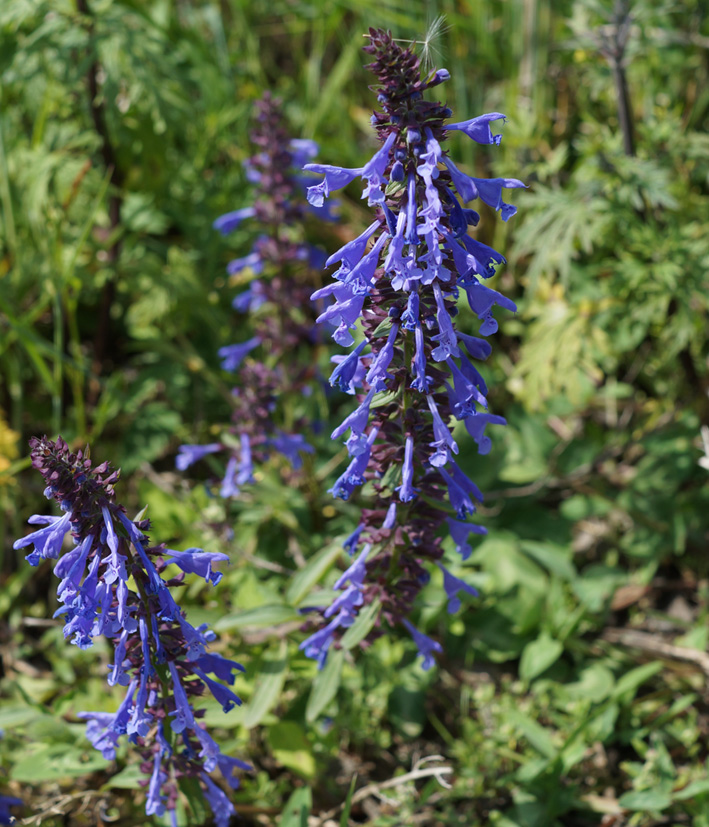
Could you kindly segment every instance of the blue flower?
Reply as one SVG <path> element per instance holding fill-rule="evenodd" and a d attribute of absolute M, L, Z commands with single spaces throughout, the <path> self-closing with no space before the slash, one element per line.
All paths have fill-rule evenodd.
<path fill-rule="evenodd" d="M 438 561 L 437 565 L 442 572 L 444 577 L 444 586 L 448 599 L 448 605 L 447 609 L 449 614 L 456 613 L 462 604 L 458 595 L 460 591 L 464 591 L 473 596 L 479 596 L 476 589 L 453 575 Z"/>
<path fill-rule="evenodd" d="M 34 549 L 25 559 L 33 566 L 37 566 L 42 559 L 55 559 L 59 556 L 64 539 L 71 528 L 70 522 L 72 514 L 68 512 L 61 517 L 35 515 L 29 518 L 28 522 L 34 525 L 45 524 L 44 528 L 38 530 L 14 542 L 13 548 L 17 550 L 33 545 Z"/>
<path fill-rule="evenodd" d="M 236 813 L 234 806 L 224 792 L 212 781 L 208 775 L 202 774 L 202 781 L 205 786 L 205 796 L 212 810 L 217 827 L 229 827 L 232 818 Z"/>
<path fill-rule="evenodd" d="M 254 216 L 256 210 L 252 207 L 246 207 L 225 214 L 218 217 L 213 223 L 213 227 L 223 235 L 227 235 L 237 228 L 243 220 Z"/>
<path fill-rule="evenodd" d="M 245 670 L 243 666 L 237 662 L 228 659 L 216 653 L 206 653 L 196 660 L 196 664 L 204 671 L 215 675 L 219 680 L 226 681 L 229 685 L 233 685 L 235 679 L 234 672 L 244 672 Z"/>
<path fill-rule="evenodd" d="M 230 275 L 235 275 L 243 270 L 247 268 L 251 269 L 254 273 L 259 274 L 263 272 L 264 263 L 261 255 L 258 250 L 253 250 L 248 255 L 234 259 L 228 262 L 226 269 Z"/>
<path fill-rule="evenodd" d="M 274 449 L 287 458 L 295 470 L 299 469 L 303 463 L 300 453 L 313 453 L 315 448 L 306 442 L 302 434 L 287 434 L 283 432 L 278 432 L 275 436 L 269 438 L 269 443 Z"/>
<path fill-rule="evenodd" d="M 210 690 L 213 696 L 222 707 L 224 712 L 228 712 L 236 705 L 241 705 L 241 699 L 225 686 L 218 682 L 211 679 L 199 668 L 195 668 L 194 673 L 200 677 L 205 684 Z"/>
<path fill-rule="evenodd" d="M 222 361 L 222 369 L 229 371 L 236 371 L 247 354 L 259 345 L 261 341 L 259 337 L 253 337 L 245 342 L 223 347 L 219 349 L 218 354 Z"/>
<path fill-rule="evenodd" d="M 162 770 L 161 763 L 161 754 L 156 752 L 154 758 L 153 770 L 148 788 L 146 804 L 146 814 L 159 816 L 163 815 L 165 811 L 164 798 L 161 794 L 161 789 L 167 778 L 167 774 Z"/>
<path fill-rule="evenodd" d="M 487 534 L 487 530 L 485 527 L 466 522 L 460 522 L 449 518 L 446 521 L 450 531 L 450 534 L 456 546 L 456 551 L 461 557 L 463 561 L 468 559 L 472 551 L 471 547 L 467 541 L 471 533 L 482 535 Z"/>
<path fill-rule="evenodd" d="M 426 672 L 435 663 L 433 655 L 434 652 L 441 653 L 442 649 L 441 645 L 416 629 L 408 620 L 403 620 L 402 623 L 409 631 L 418 649 L 418 654 L 423 658 L 422 667 Z"/>
<path fill-rule="evenodd" d="M 187 573 L 193 573 L 204 578 L 206 582 L 211 582 L 213 586 L 218 584 L 222 577 L 222 573 L 213 571 L 212 564 L 216 562 L 226 561 L 230 558 L 225 554 L 217 552 L 207 552 L 198 548 L 190 548 L 182 552 L 169 549 L 165 549 L 164 554 L 169 556 L 168 563 L 173 563 Z"/>
<path fill-rule="evenodd" d="M 178 448 L 178 455 L 176 458 L 175 464 L 178 470 L 183 471 L 195 462 L 201 459 L 208 454 L 220 451 L 223 447 L 219 442 L 205 445 L 183 445 Z"/>
<path fill-rule="evenodd" d="M 409 502 L 415 498 L 418 490 L 413 485 L 414 472 L 413 457 L 414 439 L 410 435 L 405 438 L 405 449 L 404 462 L 402 468 L 402 484 L 395 489 L 399 496 L 400 501 L 404 503 Z"/>
<path fill-rule="evenodd" d="M 331 385 L 352 395 L 355 391 L 354 379 L 361 367 L 359 358 L 364 348 L 367 344 L 366 340 L 359 345 L 349 354 L 341 360 L 333 372 L 329 380 Z"/>
<path fill-rule="evenodd" d="M 9 811 L 9 807 L 15 807 L 24 805 L 22 799 L 10 796 L 0 795 L 0 824 L 5 825 L 11 825 L 17 822 L 16 820 Z"/>
<path fill-rule="evenodd" d="M 445 125 L 446 131 L 452 131 L 456 130 L 461 131 L 473 140 L 480 144 L 494 144 L 499 145 L 501 141 L 501 134 L 493 135 L 490 124 L 495 121 L 500 120 L 506 121 L 506 116 L 500 113 L 489 113 L 461 122 Z"/>

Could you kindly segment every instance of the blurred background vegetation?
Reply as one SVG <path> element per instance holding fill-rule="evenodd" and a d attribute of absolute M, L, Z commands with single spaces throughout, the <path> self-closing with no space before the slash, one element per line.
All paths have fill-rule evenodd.
<path fill-rule="evenodd" d="M 128 749 L 111 765 L 89 747 L 75 712 L 105 706 L 108 646 L 83 652 L 65 644 L 53 615 L 51 568 L 30 569 L 12 548 L 29 515 L 47 506 L 26 458 L 28 436 L 58 433 L 124 469 L 119 496 L 133 512 L 148 504 L 156 539 L 228 551 L 233 561 L 217 591 L 185 586 L 191 616 L 215 624 L 225 648 L 248 667 L 238 688 L 246 704 L 224 716 L 217 707 L 206 716 L 228 749 L 255 765 L 235 799 L 244 824 L 321 825 L 344 823 L 549 827 L 553 825 L 709 825 L 708 563 L 709 431 L 707 337 L 709 282 L 709 24 L 704 0 L 642 0 L 629 4 L 590 0 L 320 0 L 5 0 L 0 6 L 0 622 L 0 760 L 5 790 L 25 798 L 28 825 L 145 824 L 137 774 Z M 519 313 L 503 319 L 486 369 L 493 411 L 508 417 L 488 458 L 462 451 L 486 498 L 482 517 L 490 532 L 460 569 L 482 595 L 451 620 L 435 578 L 425 594 L 417 622 L 445 645 L 445 655 L 429 674 L 421 671 L 408 640 L 382 639 L 366 652 L 348 651 L 323 678 L 300 653 L 297 609 L 334 580 L 342 558 L 338 543 L 355 525 L 356 509 L 328 497 L 338 465 L 327 422 L 302 486 L 286 486 L 279 466 L 265 469 L 252 493 L 230 510 L 205 486 L 173 471 L 178 444 L 208 440 L 215 422 L 227 419 L 229 378 L 218 370 L 217 347 L 243 338 L 244 320 L 234 318 L 225 261 L 247 251 L 252 232 L 246 225 L 225 242 L 210 228 L 213 217 L 251 202 L 241 163 L 252 151 L 247 137 L 253 101 L 267 88 L 281 97 L 295 136 L 316 138 L 322 161 L 359 167 L 375 144 L 368 124 L 373 101 L 361 48 L 368 26 L 386 26 L 402 39 L 425 41 L 428 25 L 445 14 L 444 30 L 421 50 L 453 76 L 443 89 L 458 121 L 491 110 L 508 114 L 501 148 L 477 147 L 452 134 L 451 153 L 470 173 L 522 178 L 530 190 L 514 194 L 519 213 L 505 226 L 487 209 L 478 235 L 509 257 L 494 286 L 519 302 Z M 369 223 L 356 189 L 345 196 L 338 227 L 308 226 L 309 237 L 331 251 Z M 205 814 L 184 811 L 183 824 L 202 824 Z M 340 811 L 356 774 L 350 813 Z M 474 319 L 463 309 L 459 323 L 472 332 Z M 349 404 L 333 393 L 330 408 Z"/>

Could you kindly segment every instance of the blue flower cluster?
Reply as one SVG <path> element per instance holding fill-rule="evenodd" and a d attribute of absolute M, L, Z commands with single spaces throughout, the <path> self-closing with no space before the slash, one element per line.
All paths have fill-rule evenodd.
<path fill-rule="evenodd" d="M 345 546 L 351 554 L 364 543 L 354 563 L 334 585 L 340 594 L 322 614 L 327 623 L 301 645 L 307 654 L 324 664 L 329 647 L 356 619 L 361 608 L 378 599 L 382 609 L 368 641 L 381 634 L 385 625 L 403 624 L 413 636 L 427 669 L 440 645 L 416 630 L 407 619 L 413 600 L 430 576 L 425 563 L 432 562 L 441 570 L 450 613 L 460 608 L 460 592 L 476 595 L 474 588 L 455 576 L 442 564 L 441 531 L 446 526 L 463 561 L 470 555 L 469 535 L 485 533 L 485 529 L 469 521 L 483 495 L 455 460 L 458 450 L 452 425 L 460 420 L 482 455 L 491 451 L 486 427 L 506 421 L 488 410 L 486 383 L 472 360 L 486 359 L 492 349 L 486 340 L 456 330 L 457 299 L 462 291 L 480 324 L 480 336 L 488 336 L 498 329 L 491 310 L 496 306 L 515 312 L 514 303 L 485 284 L 505 257 L 468 234 L 481 218 L 467 203 L 477 200 L 500 212 L 506 222 L 517 210 L 503 200 L 505 190 L 525 186 L 515 178 L 480 179 L 461 172 L 443 149 L 447 133 L 458 130 L 480 144 L 500 144 L 492 126 L 505 117 L 496 111 L 467 121 L 450 123 L 451 111 L 441 103 L 425 101 L 422 93 L 450 78 L 445 69 L 422 78 L 417 56 L 397 45 L 386 31 L 370 30 L 368 52 L 376 58 L 369 68 L 378 76 L 378 110 L 371 118 L 382 144 L 370 161 L 358 169 L 311 163 L 304 168 L 324 179 L 308 189 L 308 201 L 319 208 L 331 193 L 360 178 L 365 184 L 362 197 L 375 212 L 374 220 L 360 236 L 344 245 L 326 263 L 338 265 L 333 281 L 313 295 L 335 299 L 317 320 L 334 326 L 333 340 L 346 347 L 355 343 L 354 331 L 361 328 L 363 339 L 350 354 L 340 359 L 330 379 L 332 385 L 357 396 L 358 407 L 332 433 L 334 439 L 344 436 L 351 461 L 332 489 L 334 496 L 348 499 L 357 487 L 370 480 L 375 494 L 375 506 L 363 512 L 362 522 Z"/>
<path fill-rule="evenodd" d="M 87 737 L 106 759 L 113 760 L 121 737 L 126 735 L 143 756 L 143 769 L 148 775 L 146 814 L 155 816 L 168 812 L 175 826 L 178 791 L 197 783 L 212 808 L 218 827 L 227 827 L 234 808 L 225 792 L 207 774 L 218 769 L 232 790 L 239 786 L 236 769 L 251 769 L 246 763 L 225 754 L 200 722 L 199 698 L 209 692 L 226 712 L 241 701 L 230 688 L 242 666 L 208 649 L 215 636 L 205 624 L 193 627 L 172 595 L 171 587 L 180 584 L 186 573 L 195 574 L 214 586 L 222 579 L 213 564 L 228 560 L 226 555 L 195 548 L 179 551 L 149 543 L 148 522 L 130 520 L 122 506 L 116 503 L 113 486 L 119 475 L 105 463 L 95 468 L 83 453 L 71 453 L 61 438 L 54 442 L 45 438 L 31 441 L 33 466 L 43 475 L 47 486 L 44 494 L 58 503 L 63 516 L 34 516 L 28 521 L 39 528 L 14 543 L 15 549 L 31 549 L 26 558 L 32 566 L 44 560 L 56 560 L 54 571 L 60 581 L 56 592 L 61 605 L 55 615 L 64 618 L 64 636 L 83 649 L 90 648 L 98 635 L 106 636 L 114 646 L 113 663 L 109 666 L 108 685 L 126 687 L 123 698 L 116 712 L 81 712 L 78 716 L 87 721 Z M 163 574 L 172 565 L 181 571 L 165 580 Z M 66 535 L 71 535 L 71 548 L 65 550 Z"/>

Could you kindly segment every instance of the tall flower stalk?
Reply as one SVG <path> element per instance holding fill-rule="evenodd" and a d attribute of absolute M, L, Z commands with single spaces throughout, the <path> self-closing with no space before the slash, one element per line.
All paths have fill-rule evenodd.
<path fill-rule="evenodd" d="M 505 116 L 492 112 L 464 122 L 450 122 L 452 114 L 445 104 L 424 100 L 423 93 L 450 78 L 445 68 L 422 77 L 418 56 L 394 42 L 389 32 L 370 29 L 366 52 L 375 58 L 369 67 L 377 79 L 377 99 L 381 107 L 371 118 L 382 146 L 364 166 L 351 169 L 311 163 L 304 168 L 325 178 L 307 191 L 310 204 L 321 208 L 329 194 L 359 178 L 366 184 L 362 195 L 375 214 L 367 230 L 330 257 L 327 264 L 339 264 L 333 282 L 315 293 L 313 298 L 334 297 L 334 303 L 317 319 L 335 324 L 334 340 L 347 347 L 355 343 L 352 331 L 361 328 L 362 340 L 337 366 L 330 383 L 356 396 L 357 408 L 332 432 L 334 440 L 345 436 L 351 461 L 331 491 L 346 501 L 362 483 L 370 482 L 375 500 L 363 510 L 360 523 L 344 546 L 355 560 L 336 582 L 336 600 L 321 612 L 322 626 L 301 645 L 307 655 L 324 664 L 329 649 L 356 620 L 363 608 L 376 602 L 376 621 L 364 644 L 401 623 L 413 637 L 427 669 L 441 646 L 416 629 L 408 619 L 415 599 L 429 579 L 432 565 L 441 569 L 450 613 L 459 609 L 461 592 L 476 595 L 475 588 L 453 575 L 443 563 L 442 539 L 448 531 L 463 561 L 470 555 L 469 535 L 486 533 L 484 528 L 468 520 L 484 496 L 455 460 L 459 450 L 450 424 L 460 419 L 482 455 L 491 449 L 486 427 L 506 420 L 488 411 L 486 383 L 472 360 L 486 359 L 492 349 L 485 339 L 463 334 L 455 327 L 456 303 L 462 290 L 480 323 L 479 334 L 486 337 L 498 329 L 491 310 L 496 305 L 515 312 L 515 303 L 484 284 L 505 257 L 467 233 L 481 219 L 478 213 L 464 205 L 478 199 L 498 211 L 506 222 L 517 210 L 503 200 L 504 189 L 525 186 L 515 178 L 478 179 L 458 170 L 444 148 L 447 133 L 458 130 L 480 144 L 500 144 L 492 126 Z"/>
<path fill-rule="evenodd" d="M 226 555 L 195 548 L 179 551 L 149 542 L 149 520 L 130 520 L 123 506 L 115 502 L 114 485 L 120 474 L 105 463 L 95 467 L 83 452 L 72 453 L 61 437 L 55 442 L 45 438 L 30 441 L 32 465 L 46 480 L 45 496 L 57 502 L 64 516 L 32 516 L 29 523 L 41 527 L 13 544 L 16 549 L 33 548 L 26 558 L 32 566 L 44 560 L 57 560 L 53 571 L 60 579 L 57 594 L 61 606 L 56 615 L 64 620 L 64 636 L 83 649 L 91 647 L 96 637 L 103 634 L 114 646 L 113 662 L 109 667 L 108 684 L 126 688 L 117 712 L 81 712 L 78 716 L 87 721 L 87 736 L 107 760 L 113 760 L 121 737 L 125 735 L 141 755 L 147 793 L 146 815 L 162 815 L 167 811 L 175 825 L 179 790 L 189 798 L 201 794 L 210 802 L 218 827 L 226 827 L 235 810 L 227 795 L 208 775 L 218 768 L 232 790 L 239 786 L 236 769 L 250 769 L 244 762 L 224 754 L 199 720 L 204 715 L 200 699 L 210 692 L 226 712 L 241 701 L 229 688 L 241 665 L 208 650 L 215 636 L 205 624 L 193 627 L 173 597 L 171 589 L 181 584 L 185 573 L 196 574 L 215 586 L 222 577 L 213 564 L 227 560 Z M 71 535 L 72 547 L 65 550 L 65 536 Z M 181 571 L 164 576 L 170 566 Z"/>
<path fill-rule="evenodd" d="M 256 117 L 250 140 L 258 151 L 244 163 L 247 177 L 257 190 L 254 204 L 217 217 L 213 226 L 226 236 L 248 219 L 260 230 L 251 252 L 228 263 L 227 272 L 234 278 L 248 279 L 248 288 L 237 294 L 232 303 L 237 312 L 249 315 L 253 334 L 247 340 L 222 347 L 219 351 L 222 367 L 238 376 L 233 396 L 232 423 L 217 442 L 205 445 L 181 445 L 176 464 L 181 471 L 205 455 L 226 451 L 229 457 L 219 493 L 224 497 L 237 496 L 242 485 L 253 481 L 254 468 L 275 451 L 285 456 L 297 470 L 302 463 L 302 454 L 313 450 L 300 432 L 306 428 L 305 420 L 288 421 L 296 405 L 291 404 L 312 392 L 314 376 L 312 352 L 318 338 L 310 292 L 321 280 L 318 272 L 326 256 L 304 241 L 303 225 L 308 211 L 329 220 L 333 217 L 326 207 L 310 207 L 305 198 L 305 180 L 299 170 L 318 153 L 315 142 L 289 138 L 279 104 L 267 93 L 256 103 Z"/>

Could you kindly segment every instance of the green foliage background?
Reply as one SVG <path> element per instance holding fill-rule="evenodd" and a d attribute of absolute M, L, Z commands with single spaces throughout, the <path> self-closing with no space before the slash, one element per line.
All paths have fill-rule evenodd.
<path fill-rule="evenodd" d="M 243 824 L 323 825 L 337 821 L 354 773 L 357 790 L 341 823 L 549 827 L 553 825 L 709 825 L 707 652 L 709 467 L 699 429 L 709 425 L 707 342 L 709 239 L 709 25 L 703 0 L 637 0 L 624 62 L 634 134 L 634 155 L 624 145 L 613 66 L 602 53 L 613 24 L 604 0 L 449 0 L 415 3 L 392 0 L 221 0 L 8 0 L 0 5 L 0 480 L 0 651 L 2 658 L 0 760 L 6 789 L 25 798 L 28 824 L 146 823 L 129 750 L 110 766 L 85 741 L 77 710 L 105 707 L 108 647 L 81 652 L 65 644 L 55 621 L 50 568 L 29 569 L 11 545 L 41 505 L 41 483 L 27 468 L 25 441 L 31 434 L 57 433 L 124 468 L 122 500 L 136 512 L 147 502 L 156 538 L 228 551 L 233 561 L 217 591 L 185 586 L 191 617 L 215 624 L 224 646 L 248 667 L 237 688 L 247 703 L 227 715 L 210 708 L 207 718 L 227 748 L 256 766 L 236 797 Z M 223 503 L 173 471 L 177 445 L 209 438 L 212 424 L 228 416 L 228 378 L 219 373 L 216 349 L 234 338 L 224 262 L 248 248 L 248 227 L 225 242 L 210 228 L 215 215 L 250 203 L 240 162 L 251 153 L 247 135 L 253 101 L 268 87 L 282 98 L 295 135 L 317 139 L 323 161 L 359 167 L 373 146 L 362 33 L 382 25 L 402 38 L 424 40 L 428 22 L 445 13 L 446 29 L 431 45 L 431 58 L 452 72 L 444 91 L 458 120 L 495 110 L 508 114 L 501 148 L 480 148 L 451 135 L 452 154 L 477 175 L 517 176 L 530 184 L 508 226 L 486 210 L 479 235 L 509 256 L 496 286 L 519 302 L 519 314 L 503 319 L 487 369 L 493 410 L 509 419 L 488 457 L 465 456 L 487 498 L 483 518 L 490 531 L 461 570 L 483 595 L 449 620 L 442 586 L 433 579 L 416 622 L 446 645 L 439 667 L 423 674 L 407 639 L 380 640 L 369 651 L 345 650 L 320 674 L 299 652 L 298 609 L 333 582 L 343 557 L 338 545 L 354 526 L 356 507 L 331 502 L 326 492 L 336 473 L 339 448 L 323 438 L 301 488 L 285 486 L 278 467 L 266 468 L 254 492 L 227 515 Z M 351 192 L 339 227 L 307 231 L 328 249 L 368 224 L 365 209 Z M 434 766 L 450 768 L 445 787 L 432 775 L 396 782 L 397 776 Z M 180 815 L 186 825 L 205 823 L 195 802 Z M 229 518 L 234 538 L 216 528 Z"/>

